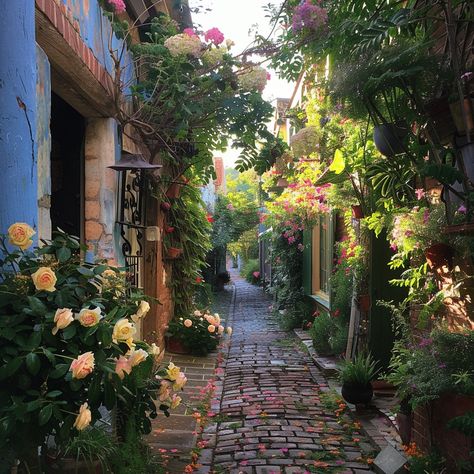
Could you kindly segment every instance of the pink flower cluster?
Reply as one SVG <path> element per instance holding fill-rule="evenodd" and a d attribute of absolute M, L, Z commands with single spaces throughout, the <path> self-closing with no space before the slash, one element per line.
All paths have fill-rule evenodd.
<path fill-rule="evenodd" d="M 313 0 L 303 0 L 302 3 L 295 8 L 292 23 L 292 28 L 295 33 L 305 30 L 316 31 L 321 31 L 326 29 L 328 18 L 327 10 L 319 6 L 319 0 L 317 0 L 317 4 L 313 4 Z"/>
<path fill-rule="evenodd" d="M 122 0 L 107 0 L 110 6 L 112 6 L 115 12 L 118 13 L 122 13 L 126 11 L 126 7 L 124 1 Z"/>
<path fill-rule="evenodd" d="M 222 43 L 225 39 L 223 33 L 217 28 L 215 27 L 210 29 L 206 32 L 204 37 L 207 42 L 211 42 L 215 44 L 216 46 Z"/>

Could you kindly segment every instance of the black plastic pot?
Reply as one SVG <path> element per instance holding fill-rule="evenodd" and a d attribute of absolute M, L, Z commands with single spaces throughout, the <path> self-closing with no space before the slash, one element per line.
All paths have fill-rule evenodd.
<path fill-rule="evenodd" d="M 363 404 L 367 405 L 372 399 L 373 395 L 373 391 L 372 387 L 370 383 L 366 386 L 357 385 L 346 383 L 342 384 L 342 395 L 345 401 L 354 405 Z"/>
<path fill-rule="evenodd" d="M 374 135 L 373 133 L 374 142 L 379 152 L 385 156 L 393 156 L 404 152 L 405 148 L 403 142 L 408 133 L 408 128 L 405 122 L 399 122 L 395 123 L 388 123 L 380 125 L 374 127 Z"/>

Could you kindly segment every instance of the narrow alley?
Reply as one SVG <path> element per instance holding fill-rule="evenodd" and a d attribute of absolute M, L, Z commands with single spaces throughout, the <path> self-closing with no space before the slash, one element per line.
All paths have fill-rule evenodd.
<path fill-rule="evenodd" d="M 249 284 L 234 273 L 235 293 L 231 315 L 234 330 L 227 358 L 224 364 L 225 372 L 222 395 L 217 427 L 208 447 L 206 459 L 201 459 L 202 465 L 199 472 L 275 474 L 280 473 L 294 474 L 312 472 L 364 473 L 371 470 L 365 460 L 371 447 L 358 431 L 358 425 L 345 413 L 343 401 L 329 390 L 327 382 L 310 358 L 291 333 L 283 332 L 269 314 L 270 299 L 264 294 L 261 288 Z"/>

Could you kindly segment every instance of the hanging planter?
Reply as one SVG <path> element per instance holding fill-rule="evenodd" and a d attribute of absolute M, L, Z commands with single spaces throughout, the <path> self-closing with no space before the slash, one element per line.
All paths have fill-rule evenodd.
<path fill-rule="evenodd" d="M 442 243 L 438 243 L 431 246 L 425 250 L 425 256 L 428 264 L 431 269 L 435 269 L 440 267 L 446 265 L 450 268 L 452 267 L 454 253 L 454 249 L 450 246 L 446 244 Z"/>
<path fill-rule="evenodd" d="M 169 259 L 176 259 L 180 257 L 183 251 L 183 248 L 169 247 L 166 252 L 166 258 Z"/>
<path fill-rule="evenodd" d="M 361 205 L 353 205 L 352 208 L 352 215 L 354 219 L 360 219 L 364 218 L 364 213 Z"/>
<path fill-rule="evenodd" d="M 373 136 L 375 145 L 381 154 L 385 156 L 393 156 L 405 152 L 405 148 L 403 142 L 408 133 L 408 128 L 405 122 L 399 122 L 395 123 L 387 123 L 375 126 Z"/>

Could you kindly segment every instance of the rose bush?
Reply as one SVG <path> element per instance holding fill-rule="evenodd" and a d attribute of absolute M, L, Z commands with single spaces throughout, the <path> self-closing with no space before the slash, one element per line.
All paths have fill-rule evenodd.
<path fill-rule="evenodd" d="M 204 355 L 211 351 L 216 349 L 222 336 L 226 330 L 227 334 L 231 335 L 231 328 L 225 328 L 218 313 L 211 314 L 209 311 L 203 311 L 197 310 L 186 318 L 176 318 L 170 322 L 166 334 L 167 337 L 177 338 L 190 353 L 198 355 Z"/>
<path fill-rule="evenodd" d="M 27 252 L 25 239 L 30 239 L 33 234 L 25 224 L 15 224 L 9 228 L 9 235 L 0 238 L 0 457 L 7 460 L 24 459 L 43 445 L 48 436 L 53 436 L 58 446 L 64 445 L 80 431 L 101 418 L 100 406 L 117 413 L 118 435 L 124 439 L 128 428 L 138 435 L 151 431 L 151 420 L 161 408 L 167 415 L 170 408 L 177 406 L 179 400 L 171 393 L 156 404 L 161 385 L 167 381 L 181 379 L 175 388 L 182 389 L 183 385 L 179 369 L 176 379 L 169 380 L 165 369 L 160 372 L 158 364 L 161 352 L 155 345 L 151 346 L 137 339 L 135 322 L 145 316 L 150 307 L 140 292 L 128 287 L 123 273 L 104 264 L 89 264 L 82 261 L 80 256 L 81 246 L 78 240 L 60 231 L 56 232 L 53 241 Z"/>

